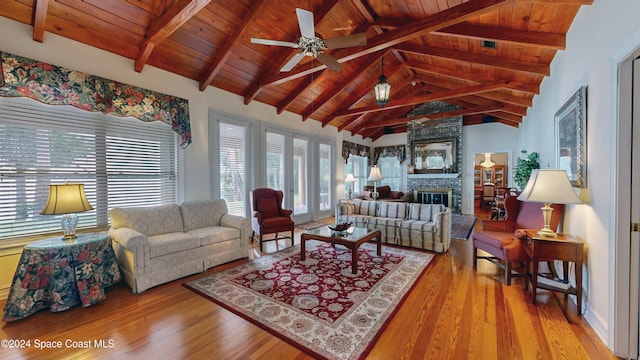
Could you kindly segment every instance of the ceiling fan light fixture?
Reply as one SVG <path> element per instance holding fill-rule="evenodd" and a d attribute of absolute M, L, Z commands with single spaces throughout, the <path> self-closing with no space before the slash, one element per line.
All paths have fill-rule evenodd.
<path fill-rule="evenodd" d="M 382 73 L 379 78 L 378 81 L 374 87 L 374 91 L 376 100 L 376 104 L 383 107 L 389 102 L 390 98 L 390 94 L 391 84 L 387 81 L 387 77 L 384 74 L 384 58 L 382 58 Z"/>

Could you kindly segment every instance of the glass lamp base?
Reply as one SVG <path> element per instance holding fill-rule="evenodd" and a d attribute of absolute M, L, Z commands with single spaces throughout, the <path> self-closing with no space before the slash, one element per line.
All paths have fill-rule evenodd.
<path fill-rule="evenodd" d="M 74 234 L 78 223 L 77 217 L 75 213 L 72 213 L 61 216 L 61 224 L 64 234 L 63 241 L 72 241 L 78 237 Z"/>

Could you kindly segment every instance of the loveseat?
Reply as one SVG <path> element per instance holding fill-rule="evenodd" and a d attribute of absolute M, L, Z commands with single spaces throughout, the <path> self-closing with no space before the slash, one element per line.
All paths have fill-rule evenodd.
<path fill-rule="evenodd" d="M 383 243 L 394 244 L 429 250 L 441 253 L 448 251 L 451 238 L 451 210 L 440 204 L 427 204 L 398 202 L 372 201 L 355 199 L 350 201 L 341 201 L 336 208 L 336 219 L 337 223 L 350 222 L 355 226 L 381 230 Z"/>
<path fill-rule="evenodd" d="M 180 205 L 175 204 L 147 207 L 114 208 L 110 210 L 111 224 L 110 232 L 112 243 L 124 280 L 132 289 L 134 293 L 142 292 L 154 286 L 196 273 L 202 272 L 214 266 L 237 259 L 248 257 L 248 240 L 251 230 L 250 219 L 229 214 L 225 200 L 211 200 L 185 202 Z"/>
<path fill-rule="evenodd" d="M 391 186 L 386 185 L 375 188 L 379 195 L 376 200 L 379 201 L 405 202 L 407 202 L 407 198 L 404 192 L 400 191 L 395 191 L 391 190 Z M 355 197 L 362 200 L 366 200 L 373 201 L 374 200 L 371 194 L 374 190 L 374 186 L 365 185 L 360 193 Z"/>

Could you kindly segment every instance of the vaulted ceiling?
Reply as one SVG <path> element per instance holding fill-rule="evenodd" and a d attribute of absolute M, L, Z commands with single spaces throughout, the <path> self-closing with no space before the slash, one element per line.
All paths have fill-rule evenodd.
<path fill-rule="evenodd" d="M 255 101 L 273 105 L 278 113 L 288 111 L 301 115 L 301 121 L 318 121 L 374 140 L 389 132 L 405 132 L 410 113 L 419 104 L 440 100 L 459 106 L 459 111 L 429 115 L 430 119 L 463 115 L 465 125 L 495 122 L 518 127 L 539 90 L 542 79 L 550 74 L 550 64 L 557 52 L 565 49 L 567 32 L 581 6 L 591 4 L 593 0 L 314 0 L 299 1 L 284 0 L 2 0 L 0 15 L 33 26 L 33 41 L 47 42 L 47 33 L 52 33 L 132 59 L 134 69 L 143 74 L 146 66 L 154 66 L 194 80 L 200 91 L 212 86 L 243 96 L 246 104 Z M 341 71 L 334 71 L 312 56 L 305 56 L 288 72 L 279 71 L 300 49 L 251 43 L 251 37 L 297 43 L 301 35 L 296 8 L 312 11 L 316 36 L 326 39 L 360 33 L 366 34 L 366 45 L 324 51 L 343 66 Z M 376 105 L 373 88 L 382 72 L 383 57 L 385 74 L 391 84 L 391 101 L 383 107 Z"/>

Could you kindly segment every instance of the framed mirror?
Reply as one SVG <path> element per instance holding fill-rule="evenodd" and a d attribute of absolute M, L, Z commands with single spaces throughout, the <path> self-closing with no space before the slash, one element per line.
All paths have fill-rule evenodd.
<path fill-rule="evenodd" d="M 410 166 L 415 174 L 434 173 L 457 173 L 457 158 L 456 160 L 457 148 L 456 138 L 440 138 L 436 139 L 414 140 L 411 146 L 411 162 Z"/>

